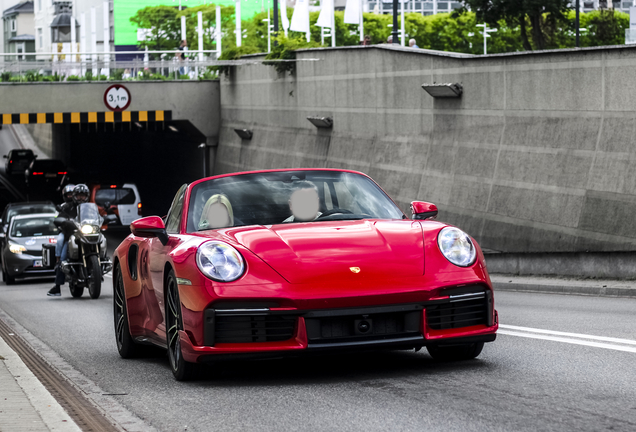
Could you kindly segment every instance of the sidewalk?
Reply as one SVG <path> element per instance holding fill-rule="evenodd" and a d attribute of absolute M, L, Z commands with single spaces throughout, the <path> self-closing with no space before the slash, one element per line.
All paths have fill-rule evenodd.
<path fill-rule="evenodd" d="M 520 276 L 496 274 L 490 275 L 494 290 L 564 294 L 583 295 L 606 297 L 621 297 L 636 298 L 636 281 L 583 279 L 531 276 Z"/>
<path fill-rule="evenodd" d="M 81 430 L 65 411 L 32 373 L 13 350 L 0 337 L 0 431 L 23 432 L 57 431 L 62 432 L 80 432 Z"/>

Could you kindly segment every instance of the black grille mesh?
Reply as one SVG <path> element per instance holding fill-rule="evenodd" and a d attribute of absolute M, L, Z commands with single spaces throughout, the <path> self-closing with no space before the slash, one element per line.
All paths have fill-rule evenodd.
<path fill-rule="evenodd" d="M 433 306 L 426 307 L 426 316 L 428 325 L 431 329 L 438 330 L 450 329 L 480 325 L 487 325 L 487 316 L 488 310 L 487 303 L 485 298 L 468 300 L 452 302 Z"/>
<path fill-rule="evenodd" d="M 287 318 L 279 316 L 261 316 L 257 315 L 249 316 L 227 316 L 217 315 L 215 321 L 215 343 L 222 343 L 270 342 L 279 341 L 284 341 L 292 338 L 294 333 L 296 317 Z"/>

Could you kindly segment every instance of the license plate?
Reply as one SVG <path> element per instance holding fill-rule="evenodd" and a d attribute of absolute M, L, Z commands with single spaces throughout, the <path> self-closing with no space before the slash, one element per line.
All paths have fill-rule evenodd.
<path fill-rule="evenodd" d="M 47 173 L 46 175 L 45 173 L 45 178 L 54 178 L 58 175 L 55 173 Z"/>
<path fill-rule="evenodd" d="M 42 267 L 42 260 L 34 260 L 33 265 L 33 267 Z"/>

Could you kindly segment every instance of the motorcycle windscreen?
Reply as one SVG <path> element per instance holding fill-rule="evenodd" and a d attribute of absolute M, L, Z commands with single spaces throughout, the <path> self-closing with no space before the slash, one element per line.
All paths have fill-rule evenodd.
<path fill-rule="evenodd" d="M 103 222 L 103 218 L 99 215 L 98 206 L 94 203 L 81 203 L 78 208 L 78 219 L 81 225 L 86 225 L 101 226 Z"/>

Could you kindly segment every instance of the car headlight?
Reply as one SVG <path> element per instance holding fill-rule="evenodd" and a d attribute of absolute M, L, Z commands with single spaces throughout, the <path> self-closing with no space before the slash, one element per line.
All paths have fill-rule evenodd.
<path fill-rule="evenodd" d="M 100 227 L 98 227 L 91 225 L 83 225 L 81 228 L 81 232 L 86 235 L 93 234 L 97 232 L 99 228 Z"/>
<path fill-rule="evenodd" d="M 209 241 L 201 245 L 198 250 L 196 258 L 199 269 L 208 277 L 214 280 L 224 282 L 230 282 L 235 280 L 242 276 L 245 268 L 245 264 L 242 256 L 235 248 L 225 243 L 217 241 Z"/>
<path fill-rule="evenodd" d="M 21 254 L 22 252 L 26 252 L 26 250 L 25 246 L 18 244 L 14 243 L 10 243 L 9 248 L 12 253 L 17 254 Z"/>
<path fill-rule="evenodd" d="M 443 255 L 453 264 L 462 267 L 466 267 L 471 265 L 475 262 L 476 256 L 476 250 L 469 236 L 458 228 L 452 227 L 445 227 L 438 233 L 438 246 Z"/>

